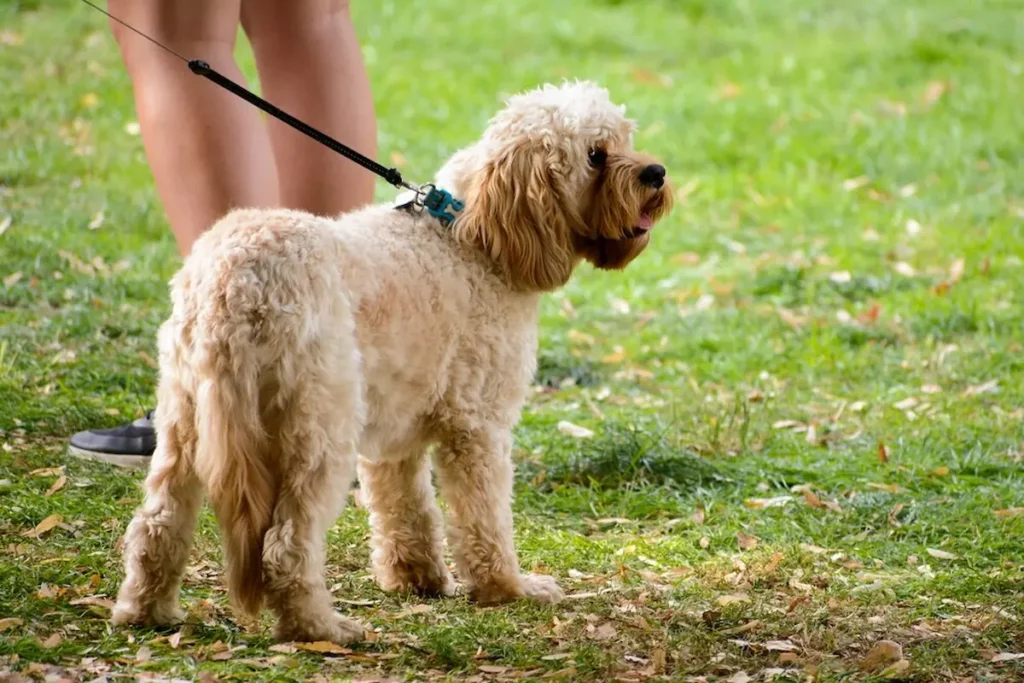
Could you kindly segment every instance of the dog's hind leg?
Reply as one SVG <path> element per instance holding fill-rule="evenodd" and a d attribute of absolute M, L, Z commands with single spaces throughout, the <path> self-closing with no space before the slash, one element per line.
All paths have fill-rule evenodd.
<path fill-rule="evenodd" d="M 452 512 L 449 534 L 453 543 L 457 569 L 471 599 L 483 604 L 494 604 L 524 597 L 547 603 L 559 601 L 563 595 L 554 579 L 548 576 L 521 574 L 514 545 L 511 503 L 513 476 L 511 457 L 511 435 L 505 430 L 456 431 L 444 440 L 435 459 L 442 492 Z"/>
<path fill-rule="evenodd" d="M 373 533 L 371 543 L 374 572 L 381 588 L 387 591 L 410 592 L 432 596 L 454 594 L 455 584 L 444 562 L 443 550 L 442 521 L 431 480 L 429 462 L 422 447 L 418 445 L 405 453 L 386 453 L 380 462 L 359 461 L 360 483 L 364 490 Z"/>
<path fill-rule="evenodd" d="M 328 641 L 343 644 L 364 638 L 365 628 L 361 625 L 334 612 L 324 573 L 326 534 L 344 506 L 354 474 L 356 444 L 360 421 L 358 384 L 335 381 L 344 375 L 326 370 L 289 393 L 275 439 L 281 482 L 273 513 L 271 526 L 264 536 L 263 567 L 268 604 L 278 620 L 274 635 L 280 641 Z"/>
<path fill-rule="evenodd" d="M 193 399 L 174 378 L 162 379 L 158 392 L 158 402 L 154 419 L 157 430 L 157 445 L 145 483 L 145 497 L 125 533 L 123 557 L 126 575 L 112 613 L 112 621 L 116 624 L 170 625 L 184 618 L 179 603 L 179 590 L 192 542 L 192 537 L 203 498 L 203 487 L 193 471 L 196 437 Z"/>

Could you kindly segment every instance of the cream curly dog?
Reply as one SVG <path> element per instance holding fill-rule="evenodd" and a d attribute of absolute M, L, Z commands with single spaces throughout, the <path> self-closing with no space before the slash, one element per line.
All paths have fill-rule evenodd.
<path fill-rule="evenodd" d="M 436 183 L 466 204 L 450 227 L 427 214 L 379 204 L 332 219 L 289 210 L 235 210 L 203 236 L 172 283 L 173 312 L 159 332 L 158 445 L 145 485 L 145 499 L 125 533 L 125 576 L 112 617 L 115 623 L 167 624 L 180 619 L 179 589 L 204 492 L 208 494 L 223 534 L 228 592 L 240 611 L 256 615 L 265 603 L 277 617 L 276 637 L 285 640 L 349 642 L 363 637 L 364 626 L 335 614 L 324 576 L 325 536 L 346 501 L 356 462 L 372 527 L 372 564 L 383 590 L 449 595 L 456 586 L 445 564 L 441 516 L 431 481 L 431 459 L 451 514 L 448 530 L 458 574 L 471 599 L 487 604 L 525 597 L 551 603 L 563 595 L 552 577 L 521 574 L 513 542 L 511 434 L 535 371 L 540 296 L 565 284 L 582 259 L 604 269 L 622 269 L 648 246 L 650 228 L 671 206 L 664 168 L 631 149 L 634 125 L 601 88 L 587 82 L 556 86 L 549 85 L 511 98 L 476 143 L 456 153 L 439 172 Z"/>

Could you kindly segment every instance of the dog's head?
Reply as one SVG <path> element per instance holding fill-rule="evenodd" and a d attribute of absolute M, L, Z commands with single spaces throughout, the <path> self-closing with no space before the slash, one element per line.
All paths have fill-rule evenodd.
<path fill-rule="evenodd" d="M 632 150 L 633 122 L 626 118 L 624 108 L 611 103 L 607 91 L 589 83 L 571 83 L 558 87 L 550 85 L 510 98 L 505 109 L 495 115 L 480 142 L 456 154 L 438 177 L 442 186 L 451 187 L 467 205 L 453 226 L 458 237 L 480 245 L 503 270 L 516 288 L 544 292 L 564 285 L 582 258 L 603 269 L 622 269 L 646 248 L 653 225 L 672 207 L 665 169 L 653 159 Z"/>

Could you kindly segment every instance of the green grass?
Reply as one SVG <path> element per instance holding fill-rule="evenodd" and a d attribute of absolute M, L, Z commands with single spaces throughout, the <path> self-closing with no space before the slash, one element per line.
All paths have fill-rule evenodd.
<path fill-rule="evenodd" d="M 782 680 L 878 680 L 858 667 L 877 639 L 899 641 L 912 680 L 1021 680 L 1024 660 L 1000 661 L 996 654 L 1024 652 L 1024 515 L 994 512 L 1024 507 L 1024 106 L 1024 6 L 1015 0 L 726 1 L 688 0 L 467 3 L 439 0 L 410 12 L 398 3 L 353 3 L 374 85 L 383 158 L 400 153 L 407 177 L 426 180 L 447 154 L 475 138 L 504 95 L 541 83 L 574 77 L 599 79 L 642 125 L 636 142 L 664 159 L 682 199 L 641 259 L 622 275 L 582 269 L 567 288 L 543 301 L 541 372 L 517 434 L 517 541 L 524 566 L 555 574 L 573 598 L 553 608 L 519 604 L 481 610 L 460 598 L 420 603 L 379 592 L 369 579 L 365 512 L 350 507 L 331 532 L 329 580 L 341 607 L 379 629 L 377 641 L 334 656 L 272 648 L 266 623 L 248 630 L 231 619 L 220 583 L 220 554 L 211 518 L 205 513 L 183 595 L 191 616 L 182 632 L 111 628 L 105 619 L 121 573 L 118 540 L 139 498 L 139 476 L 64 458 L 65 439 L 73 430 L 132 419 L 152 403 L 155 328 L 167 313 L 166 283 L 179 264 L 137 137 L 124 130 L 134 118 L 130 89 L 103 18 L 75 3 L 4 3 L 0 16 L 0 279 L 0 620 L 0 667 L 0 672 L 89 680 L 107 674 L 194 679 L 513 678 L 740 680 L 784 671 Z M 557 429 L 563 419 L 595 431 L 591 439 L 573 438 Z M 23 535 L 53 513 L 63 522 L 37 539 Z M 246 74 L 255 73 L 244 43 L 238 51 Z"/>

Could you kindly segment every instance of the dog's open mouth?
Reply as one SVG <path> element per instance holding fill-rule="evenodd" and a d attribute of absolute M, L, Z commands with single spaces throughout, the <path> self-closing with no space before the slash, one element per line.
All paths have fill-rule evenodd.
<path fill-rule="evenodd" d="M 627 239 L 635 239 L 644 235 L 650 231 L 653 226 L 654 222 L 653 218 L 650 213 L 642 212 L 636 224 L 625 233 L 624 238 Z"/>

